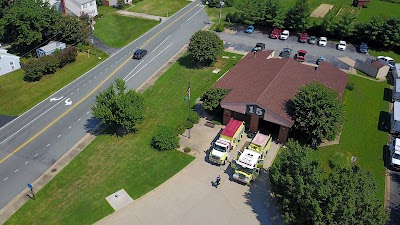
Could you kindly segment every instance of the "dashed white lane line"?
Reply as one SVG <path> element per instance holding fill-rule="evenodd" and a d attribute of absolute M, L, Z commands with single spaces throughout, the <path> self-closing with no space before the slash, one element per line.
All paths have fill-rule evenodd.
<path fill-rule="evenodd" d="M 96 78 L 96 76 L 93 77 Z M 101 74 L 101 73 L 100 72 L 100 74 Z"/>
<path fill-rule="evenodd" d="M 79 88 L 77 88 L 77 91 L 79 91 Z"/>
<path fill-rule="evenodd" d="M 25 166 L 28 162 L 27 160 L 25 163 Z"/>
<path fill-rule="evenodd" d="M 82 85 L 85 86 L 85 84 Z"/>
<path fill-rule="evenodd" d="M 34 157 L 38 156 L 38 154 L 34 154 L 36 155 Z"/>
<path fill-rule="evenodd" d="M 108 68 L 104 69 L 107 70 L 108 70 Z"/>
<path fill-rule="evenodd" d="M 7 177 L 3 180 L 5 181 L 9 178 Z"/>
<path fill-rule="evenodd" d="M 89 112 L 88 110 L 86 114 L 89 114 Z"/>
<path fill-rule="evenodd" d="M 51 144 L 47 144 L 47 147 L 51 146 L 49 145 Z"/>
<path fill-rule="evenodd" d="M 71 129 L 72 126 L 69 126 L 68 129 Z"/>
<path fill-rule="evenodd" d="M 73 92 L 71 92 L 71 95 L 73 95 Z"/>
<path fill-rule="evenodd" d="M 62 136 L 60 135 L 58 135 L 58 138 Z"/>
<path fill-rule="evenodd" d="M 92 80 L 89 80 L 89 84 L 91 81 Z"/>
<path fill-rule="evenodd" d="M 17 169 L 13 172 L 15 172 L 19 171 L 19 169 Z"/>
<path fill-rule="evenodd" d="M 82 119 L 80 118 L 77 120 L 80 121 Z"/>

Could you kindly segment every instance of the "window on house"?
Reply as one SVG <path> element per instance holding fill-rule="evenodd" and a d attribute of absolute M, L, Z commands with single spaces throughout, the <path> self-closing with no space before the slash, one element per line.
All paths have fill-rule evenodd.
<path fill-rule="evenodd" d="M 87 8 L 87 4 L 85 4 L 87 3 L 83 4 L 83 8 Z"/>
<path fill-rule="evenodd" d="M 11 62 L 9 63 L 12 70 L 14 70 L 15 66 L 14 68 L 14 64 L 15 63 Z"/>
<path fill-rule="evenodd" d="M 91 1 L 90 6 L 93 6 L 94 4 L 94 2 L 92 2 Z"/>

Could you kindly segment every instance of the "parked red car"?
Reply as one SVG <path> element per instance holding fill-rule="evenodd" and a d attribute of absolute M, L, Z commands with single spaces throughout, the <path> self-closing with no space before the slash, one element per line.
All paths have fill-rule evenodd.
<path fill-rule="evenodd" d="M 299 40 L 298 41 L 302 43 L 306 43 L 308 38 L 308 34 L 306 33 L 301 33 L 299 37 Z"/>
<path fill-rule="evenodd" d="M 282 31 L 282 30 L 278 28 L 274 28 L 272 32 L 269 36 L 269 37 L 273 39 L 277 39 L 280 35 Z"/>
<path fill-rule="evenodd" d="M 299 50 L 297 54 L 296 55 L 296 60 L 300 62 L 304 62 L 306 58 L 305 56 L 307 52 L 308 51 L 303 50 Z"/>

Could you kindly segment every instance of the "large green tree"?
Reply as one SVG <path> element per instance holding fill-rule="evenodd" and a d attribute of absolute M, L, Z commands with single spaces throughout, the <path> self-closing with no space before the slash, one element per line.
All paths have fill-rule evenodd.
<path fill-rule="evenodd" d="M 49 38 L 59 33 L 58 27 L 60 23 L 61 15 L 55 9 L 51 8 L 48 2 L 39 0 L 17 0 L 8 10 L 4 12 L 4 16 L 0 20 L 0 37 L 5 42 L 11 42 L 14 44 L 28 46 L 42 42 L 45 38 Z"/>
<path fill-rule="evenodd" d="M 330 89 L 319 83 L 314 82 L 300 88 L 299 91 L 292 100 L 294 124 L 295 131 L 297 135 L 301 135 L 305 140 L 309 142 L 314 146 L 316 146 L 320 144 L 322 140 L 326 138 L 330 140 L 334 139 L 339 130 L 342 120 L 343 108 L 343 104 L 336 91 Z"/>
<path fill-rule="evenodd" d="M 219 36 L 212 32 L 208 31 L 198 31 L 191 37 L 189 45 L 189 52 L 192 57 L 197 61 L 201 63 L 206 65 L 210 65 L 214 63 L 217 59 L 219 55 L 223 52 L 224 47 L 223 46 L 223 41 L 219 37 Z"/>
<path fill-rule="evenodd" d="M 365 171 L 356 166 L 348 165 L 334 167 L 328 175 L 326 175 L 319 162 L 313 159 L 310 154 L 313 150 L 307 147 L 302 146 L 297 142 L 289 140 L 286 149 L 280 153 L 279 160 L 275 162 L 269 170 L 269 174 L 272 187 L 284 217 L 285 222 L 293 224 L 305 225 L 314 224 L 330 224 L 334 225 L 349 224 L 355 224 L 359 225 L 368 224 L 381 225 L 385 224 L 387 217 L 381 200 L 377 198 L 376 193 L 377 188 L 376 181 L 371 173 Z"/>
<path fill-rule="evenodd" d="M 342 39 L 345 37 L 350 37 L 352 36 L 355 29 L 353 22 L 356 17 L 356 15 L 349 13 L 345 13 L 347 14 L 342 14 L 336 19 L 334 24 L 333 25 L 335 32 L 336 35 Z"/>
<path fill-rule="evenodd" d="M 250 25 L 254 24 L 258 23 L 257 24 L 261 23 L 264 18 L 265 12 L 264 7 L 265 9 L 265 0 L 256 0 L 258 1 L 250 0 L 243 0 L 236 2 L 235 5 L 237 8 L 241 10 L 244 21 L 243 22 Z"/>
<path fill-rule="evenodd" d="M 299 32 L 305 31 L 309 28 L 310 14 L 310 9 L 309 4 L 307 0 L 296 0 L 296 1 L 295 5 L 291 8 L 290 8 L 286 14 L 285 25 L 288 28 L 297 31 L 301 31 Z"/>
<path fill-rule="evenodd" d="M 400 19 L 398 18 L 391 18 L 390 20 L 389 18 L 383 29 L 384 31 L 383 38 L 382 43 L 383 41 L 383 46 L 388 49 L 391 49 L 395 47 L 400 47 Z"/>
<path fill-rule="evenodd" d="M 228 94 L 228 90 L 212 87 L 205 91 L 201 97 L 201 99 L 203 102 L 203 106 L 205 110 L 209 111 L 213 111 L 219 108 L 220 108 L 220 101 Z"/>
<path fill-rule="evenodd" d="M 319 200 L 326 198 L 326 191 L 324 190 L 323 179 L 324 172 L 317 161 L 313 160 L 310 156 L 311 151 L 307 148 L 303 147 L 297 142 L 290 140 L 287 143 L 287 148 L 281 154 L 280 152 L 279 161 L 273 164 L 269 171 L 270 180 L 273 186 L 273 191 L 278 201 L 280 209 L 281 209 L 286 223 L 301 224 L 313 224 L 312 221 L 319 221 L 323 215 Z"/>
<path fill-rule="evenodd" d="M 279 0 L 266 0 L 265 5 L 263 23 L 264 24 L 270 27 L 277 27 L 282 28 L 284 24 L 285 14 Z"/>
<path fill-rule="evenodd" d="M 112 85 L 104 91 L 99 93 L 96 97 L 95 103 L 91 108 L 95 117 L 100 119 L 105 124 L 112 126 L 117 129 L 122 128 L 124 133 L 126 131 L 128 132 L 135 131 L 137 123 L 141 122 L 143 118 L 144 104 L 144 100 L 142 95 L 131 89 L 128 91 L 124 80 L 119 78 L 115 80 L 115 84 Z"/>
<path fill-rule="evenodd" d="M 68 44 L 76 44 L 85 42 L 86 39 L 89 35 L 89 26 L 87 20 L 82 20 L 77 17 L 73 16 L 66 15 L 61 18 L 61 23 L 59 28 L 59 32 L 58 38 L 64 42 Z"/>

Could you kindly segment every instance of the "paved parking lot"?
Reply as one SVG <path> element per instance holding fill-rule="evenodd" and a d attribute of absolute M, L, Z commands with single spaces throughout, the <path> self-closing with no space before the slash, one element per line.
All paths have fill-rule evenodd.
<path fill-rule="evenodd" d="M 250 52 L 257 42 L 261 42 L 266 44 L 266 49 L 271 50 L 275 50 L 275 56 L 278 56 L 282 49 L 286 47 L 292 48 L 292 58 L 297 52 L 297 51 L 302 49 L 307 51 L 306 62 L 315 64 L 318 58 L 322 56 L 327 57 L 327 62 L 331 63 L 340 69 L 349 70 L 349 66 L 338 58 L 348 57 L 354 60 L 359 59 L 363 61 L 370 56 L 357 52 L 355 47 L 347 43 L 347 47 L 345 51 L 336 50 L 336 42 L 328 42 L 327 46 L 325 47 L 318 46 L 317 44 L 313 45 L 306 43 L 300 43 L 297 36 L 290 36 L 288 40 L 270 39 L 266 32 L 255 31 L 251 34 L 246 34 L 242 29 L 237 32 L 235 33 L 218 33 L 221 39 L 225 41 L 225 48 L 230 47 L 237 51 Z"/>

